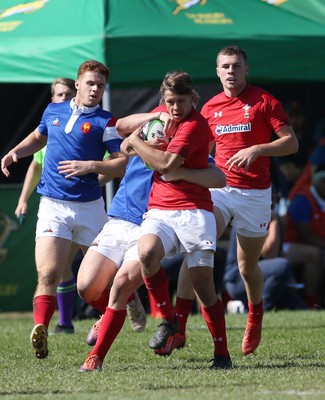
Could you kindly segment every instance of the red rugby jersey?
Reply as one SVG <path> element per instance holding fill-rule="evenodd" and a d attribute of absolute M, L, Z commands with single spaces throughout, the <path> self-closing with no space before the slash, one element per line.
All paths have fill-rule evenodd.
<path fill-rule="evenodd" d="M 225 164 L 227 160 L 240 150 L 257 144 L 268 143 L 271 141 L 272 130 L 275 132 L 286 126 L 291 125 L 281 103 L 270 94 L 259 87 L 247 85 L 243 92 L 234 98 L 227 97 L 224 92 L 215 96 L 206 103 L 202 108 L 201 113 L 207 120 L 209 124 L 211 132 L 210 140 L 216 140 L 216 148 L 215 163 L 225 172 L 227 179 L 227 185 L 233 187 L 253 189 L 265 189 L 271 187 L 270 172 L 270 158 L 265 156 L 257 158 L 251 165 L 246 173 L 243 168 L 237 171 L 236 167 L 229 171 Z"/>

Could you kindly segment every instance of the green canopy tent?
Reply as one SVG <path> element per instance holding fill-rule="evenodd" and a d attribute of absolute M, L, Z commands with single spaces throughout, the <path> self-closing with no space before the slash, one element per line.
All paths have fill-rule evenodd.
<path fill-rule="evenodd" d="M 228 44 L 239 44 L 247 50 L 251 64 L 250 79 L 256 81 L 289 81 L 324 80 L 325 76 L 324 66 L 325 54 L 325 4 L 323 0 L 299 0 L 277 1 L 245 0 L 168 1 L 141 1 L 143 8 L 139 9 L 137 0 L 130 2 L 125 13 L 119 0 L 109 2 L 109 16 L 106 27 L 106 58 L 113 70 L 112 83 L 117 85 L 140 84 L 144 81 L 153 82 L 162 77 L 167 70 L 181 68 L 189 72 L 196 82 L 203 80 L 211 80 L 215 75 L 215 58 L 217 50 Z M 267 3 L 282 3 L 277 6 Z M 197 3 L 187 8 L 184 6 Z M 177 4 L 184 4 L 183 8 Z"/>
<path fill-rule="evenodd" d="M 50 82 L 54 77 L 63 75 L 74 77 L 78 66 L 83 60 L 93 58 L 104 62 L 112 69 L 111 84 L 115 87 L 132 86 L 139 87 L 159 83 L 167 70 L 181 68 L 189 72 L 197 82 L 214 78 L 214 60 L 217 50 L 227 44 L 236 43 L 246 48 L 251 64 L 250 79 L 256 81 L 325 81 L 325 5 L 323 0 L 182 0 L 39 0 L 23 3 L 18 0 L 2 0 L 0 14 L 0 82 Z"/>

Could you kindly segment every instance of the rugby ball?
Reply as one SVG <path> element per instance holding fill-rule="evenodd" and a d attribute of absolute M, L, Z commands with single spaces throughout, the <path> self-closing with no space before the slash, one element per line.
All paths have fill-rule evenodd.
<path fill-rule="evenodd" d="M 161 120 L 158 119 L 150 121 L 148 123 L 144 125 L 141 129 L 140 135 L 143 140 L 147 141 L 151 141 L 156 140 L 160 142 L 168 143 L 168 139 L 165 135 L 163 131 L 164 127 L 164 123 Z M 143 162 L 145 166 L 149 169 L 153 169 L 152 168 L 151 166 L 144 162 Z"/>
<path fill-rule="evenodd" d="M 164 123 L 160 120 L 157 119 L 155 120 L 150 121 L 142 127 L 141 132 L 141 138 L 144 140 L 149 140 L 147 141 L 153 140 L 157 140 L 162 141 L 166 143 L 168 143 L 168 139 L 165 135 L 163 130 L 164 128 Z"/>

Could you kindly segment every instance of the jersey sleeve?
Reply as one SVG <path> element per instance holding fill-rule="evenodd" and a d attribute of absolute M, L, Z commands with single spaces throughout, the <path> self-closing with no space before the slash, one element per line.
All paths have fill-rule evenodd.
<path fill-rule="evenodd" d="M 272 96 L 264 93 L 264 106 L 265 116 L 270 125 L 275 133 L 281 129 L 286 126 L 290 126 L 291 124 L 287 115 L 281 103 L 276 99 Z"/>
<path fill-rule="evenodd" d="M 48 134 L 48 130 L 46 122 L 48 113 L 48 110 L 52 103 L 47 106 L 47 107 L 44 111 L 39 125 L 38 127 L 38 131 L 43 135 L 47 136 Z"/>
<path fill-rule="evenodd" d="M 204 104 L 200 112 L 203 117 L 209 122 L 210 115 L 209 114 L 208 110 L 209 106 L 209 102 L 208 102 Z M 215 141 L 214 135 L 213 134 L 210 127 L 209 143 L 210 142 Z"/>
<path fill-rule="evenodd" d="M 117 152 L 120 152 L 120 146 L 123 140 L 123 139 L 118 133 L 116 129 L 116 123 L 117 119 L 115 117 L 111 117 L 108 122 L 105 128 L 103 135 L 103 141 L 107 149 L 110 154 Z"/>

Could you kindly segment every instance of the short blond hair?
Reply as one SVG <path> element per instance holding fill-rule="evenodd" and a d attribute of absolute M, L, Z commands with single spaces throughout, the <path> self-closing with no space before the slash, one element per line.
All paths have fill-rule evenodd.
<path fill-rule="evenodd" d="M 75 86 L 75 82 L 73 79 L 67 78 L 58 77 L 52 82 L 51 87 L 51 95 L 54 96 L 55 92 L 55 87 L 57 84 L 61 84 L 68 87 L 70 89 L 74 92 L 76 91 Z"/>

